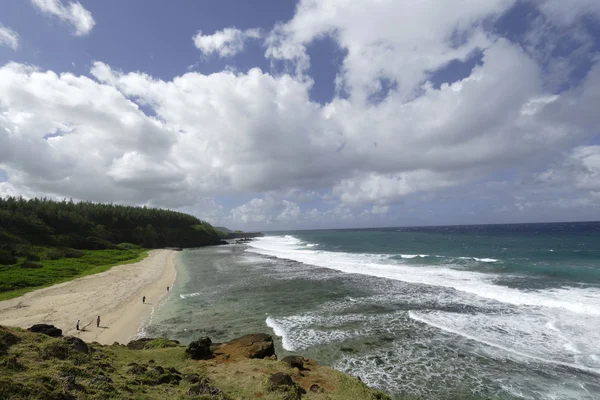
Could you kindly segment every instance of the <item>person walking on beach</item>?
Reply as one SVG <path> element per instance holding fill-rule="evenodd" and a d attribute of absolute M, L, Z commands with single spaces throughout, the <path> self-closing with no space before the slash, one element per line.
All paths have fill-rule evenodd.
<path fill-rule="evenodd" d="M 167 292 L 168 293 L 170 289 L 168 285 L 166 288 Z"/>
<path fill-rule="evenodd" d="M 80 329 L 80 321 L 78 318 L 76 325 L 76 330 L 79 331 Z"/>
<path fill-rule="evenodd" d="M 96 321 L 97 325 L 97 327 L 99 327 L 101 319 L 100 320 L 100 316 L 98 316 Z"/>
<path fill-rule="evenodd" d="M 144 295 L 142 299 L 143 303 L 145 303 L 145 301 L 146 297 Z"/>

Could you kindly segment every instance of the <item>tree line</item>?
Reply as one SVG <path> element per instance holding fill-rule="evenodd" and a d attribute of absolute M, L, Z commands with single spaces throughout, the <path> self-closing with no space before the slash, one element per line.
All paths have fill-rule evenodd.
<path fill-rule="evenodd" d="M 92 250 L 111 249 L 122 243 L 129 243 L 146 248 L 179 247 L 197 247 L 216 244 L 220 242 L 219 236 L 213 227 L 208 223 L 188 214 L 164 209 L 83 202 L 49 200 L 44 198 L 25 199 L 21 197 L 0 197 L 0 253 L 13 253 L 23 245 L 30 245 Z"/>

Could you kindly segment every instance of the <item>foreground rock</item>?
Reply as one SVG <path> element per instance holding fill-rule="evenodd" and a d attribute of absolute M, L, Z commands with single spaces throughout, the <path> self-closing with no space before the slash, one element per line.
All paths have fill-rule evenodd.
<path fill-rule="evenodd" d="M 284 400 L 300 400 L 302 395 L 307 392 L 303 389 L 300 385 L 296 384 L 288 374 L 281 372 L 279 372 L 274 374 L 270 375 L 267 381 L 266 388 L 267 392 L 278 392 L 282 393 Z"/>
<path fill-rule="evenodd" d="M 209 337 L 203 337 L 198 340 L 191 343 L 185 351 L 186 355 L 192 359 L 197 360 L 204 360 L 209 359 L 213 357 L 211 346 L 212 342 Z"/>
<path fill-rule="evenodd" d="M 43 324 L 36 324 L 27 329 L 27 330 L 31 332 L 44 334 L 48 336 L 54 337 L 58 337 L 62 336 L 62 330 L 58 328 L 53 325 Z"/>
<path fill-rule="evenodd" d="M 272 336 L 263 333 L 247 335 L 234 339 L 227 343 L 221 345 L 216 349 L 214 350 L 215 354 L 225 355 L 231 359 L 243 358 L 260 359 L 275 355 L 275 350 Z"/>
<path fill-rule="evenodd" d="M 305 369 L 304 365 L 305 359 L 301 356 L 294 355 L 290 356 L 286 356 L 280 361 L 288 365 L 292 368 L 298 368 L 299 370 L 303 370 Z"/>

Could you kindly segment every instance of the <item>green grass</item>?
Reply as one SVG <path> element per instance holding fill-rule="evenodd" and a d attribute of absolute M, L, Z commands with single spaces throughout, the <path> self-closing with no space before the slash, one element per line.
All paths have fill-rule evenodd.
<path fill-rule="evenodd" d="M 0 301 L 20 296 L 30 291 L 89 275 L 105 271 L 116 265 L 139 262 L 148 255 L 146 249 L 136 247 L 116 250 L 82 250 L 83 255 L 79 258 L 63 258 L 55 260 L 43 259 L 35 263 L 41 264 L 42 268 L 23 268 L 19 265 L 0 266 Z M 51 249 L 42 247 L 31 247 L 30 253 L 42 258 Z"/>
<path fill-rule="evenodd" d="M 282 400 L 282 392 L 268 392 L 266 381 L 270 373 L 278 372 L 295 373 L 288 365 L 277 361 L 265 360 L 238 359 L 232 362 L 196 361 L 185 357 L 185 346 L 137 350 L 131 350 L 124 346 L 115 345 L 107 346 L 88 344 L 89 354 L 78 353 L 62 338 L 52 338 L 39 334 L 30 333 L 17 328 L 0 327 L 0 346 L 4 343 L 5 352 L 0 352 L 0 399 L 22 400 L 45 399 L 89 399 L 160 400 L 249 399 Z M 316 366 L 310 371 L 319 376 L 323 385 L 328 387 L 328 391 L 314 392 L 308 391 L 302 396 L 302 400 L 385 400 L 390 399 L 369 388 L 356 379 L 326 367 Z M 171 379 L 175 374 L 183 378 L 187 374 L 196 374 L 211 387 L 220 389 L 224 394 L 213 397 L 191 396 L 187 394 L 190 388 L 199 384 L 182 379 L 178 382 Z M 132 373 L 133 363 L 142 367 L 142 372 Z M 157 376 L 152 369 L 159 366 L 165 371 Z"/>

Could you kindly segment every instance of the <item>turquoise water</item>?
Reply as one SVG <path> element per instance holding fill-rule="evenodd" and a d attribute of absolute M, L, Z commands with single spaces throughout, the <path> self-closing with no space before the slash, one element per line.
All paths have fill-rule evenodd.
<path fill-rule="evenodd" d="M 177 283 L 166 300 L 156 310 L 146 334 L 154 336 L 162 335 L 188 342 L 206 334 L 218 342 L 251 332 L 271 332 L 277 338 L 278 354 L 300 353 L 359 377 L 371 385 L 396 394 L 412 394 L 428 399 L 443 398 L 443 394 L 453 390 L 524 399 L 600 399 L 600 223 L 574 224 L 551 224 L 285 232 L 275 233 L 250 243 L 184 251 L 179 257 Z"/>

